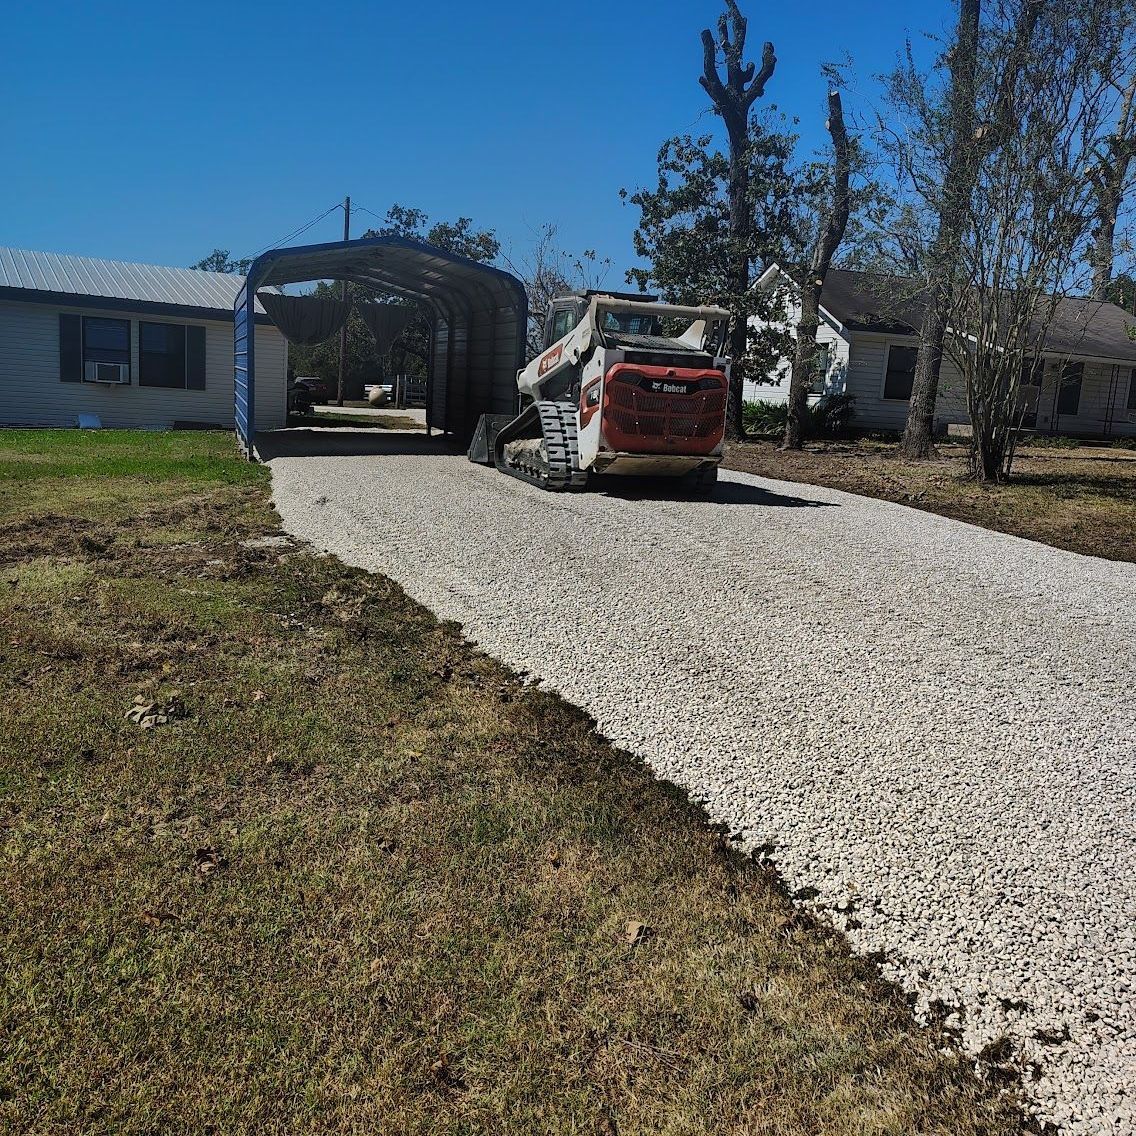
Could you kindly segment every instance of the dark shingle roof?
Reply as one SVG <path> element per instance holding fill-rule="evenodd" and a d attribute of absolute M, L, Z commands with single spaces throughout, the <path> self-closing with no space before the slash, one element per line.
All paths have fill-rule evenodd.
<path fill-rule="evenodd" d="M 832 269 L 827 275 L 821 298 L 822 307 L 849 329 L 897 334 L 916 334 L 921 321 L 925 299 L 918 281 L 911 278 L 843 269 Z M 1136 342 L 1129 335 L 1130 330 L 1136 332 L 1136 316 L 1111 303 L 1078 298 L 1061 298 L 1058 303 L 1046 340 L 1046 351 L 1136 363 Z"/>

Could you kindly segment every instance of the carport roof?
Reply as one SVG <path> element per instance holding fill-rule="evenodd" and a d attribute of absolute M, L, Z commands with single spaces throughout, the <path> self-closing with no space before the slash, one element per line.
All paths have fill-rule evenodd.
<path fill-rule="evenodd" d="M 247 451 L 255 431 L 255 338 L 247 335 L 247 303 L 257 289 L 315 280 L 349 281 L 379 292 L 416 300 L 427 308 L 431 321 L 426 409 L 428 426 L 465 440 L 473 434 L 481 414 L 516 414 L 518 399 L 516 372 L 525 362 L 528 309 L 524 284 L 509 272 L 417 240 L 393 236 L 379 236 L 350 241 L 275 249 L 262 254 L 250 265 L 246 286 L 235 302 L 235 386 L 237 432 Z"/>
<path fill-rule="evenodd" d="M 520 281 L 506 271 L 409 238 L 382 236 L 349 241 L 271 250 L 256 259 L 249 269 L 249 284 L 253 289 L 319 279 L 348 280 L 380 291 L 403 295 L 451 309 L 457 304 L 463 310 L 505 307 L 527 313 L 526 297 Z"/>

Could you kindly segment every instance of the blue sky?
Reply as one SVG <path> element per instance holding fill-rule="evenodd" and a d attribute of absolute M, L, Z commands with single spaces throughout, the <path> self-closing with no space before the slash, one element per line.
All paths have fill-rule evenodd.
<path fill-rule="evenodd" d="M 235 4 L 71 3 L 12 6 L 5 16 L 5 63 L 0 72 L 0 106 L 4 106 L 4 173 L 0 180 L 0 245 L 167 264 L 189 264 L 219 245 L 241 256 L 271 245 L 345 195 L 381 214 L 392 201 L 419 207 L 442 219 L 465 215 L 497 232 L 507 250 L 522 255 L 534 226 L 555 221 L 567 249 L 594 248 L 615 263 L 610 285 L 634 259 L 630 238 L 638 211 L 619 202 L 618 190 L 652 183 L 659 142 L 674 133 L 718 128 L 696 79 L 701 67 L 700 28 L 713 25 L 722 6 L 717 0 L 642 0 L 593 6 L 481 2 L 300 4 L 241 2 Z M 875 75 L 891 67 L 906 35 L 940 31 L 952 20 L 950 0 L 796 3 L 743 0 L 755 57 L 764 39 L 772 39 L 780 62 L 765 99 L 798 118 L 805 148 L 823 140 L 821 63 L 849 54 L 855 70 L 846 106 L 862 111 L 876 104 Z M 303 241 L 339 239 L 343 219 L 338 210 L 304 235 Z"/>

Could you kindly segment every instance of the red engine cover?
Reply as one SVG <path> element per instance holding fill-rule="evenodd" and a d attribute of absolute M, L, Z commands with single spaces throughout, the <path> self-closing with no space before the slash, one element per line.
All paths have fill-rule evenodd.
<path fill-rule="evenodd" d="M 601 430 L 604 441 L 611 450 L 633 453 L 669 453 L 685 455 L 708 455 L 721 441 L 724 435 L 727 382 L 725 375 L 718 370 L 671 368 L 623 362 L 614 365 L 605 376 Z"/>

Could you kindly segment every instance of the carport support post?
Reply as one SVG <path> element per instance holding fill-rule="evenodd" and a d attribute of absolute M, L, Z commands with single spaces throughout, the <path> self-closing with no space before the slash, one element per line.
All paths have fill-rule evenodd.
<path fill-rule="evenodd" d="M 345 319 L 340 335 L 337 399 L 337 406 L 342 407 L 344 403 L 344 392 L 348 329 L 348 320 Z M 349 240 L 351 204 L 350 196 L 346 196 L 344 203 L 344 241 Z M 340 298 L 345 301 L 347 297 L 347 280 L 341 281 Z"/>

